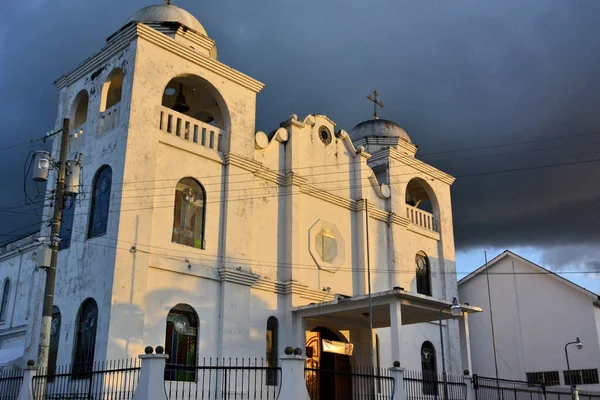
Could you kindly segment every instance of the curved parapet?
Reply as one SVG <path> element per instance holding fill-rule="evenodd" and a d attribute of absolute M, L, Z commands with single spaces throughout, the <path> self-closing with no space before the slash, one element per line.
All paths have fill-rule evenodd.
<path fill-rule="evenodd" d="M 274 141 L 281 143 L 285 143 L 289 138 L 288 131 L 284 128 L 280 127 L 269 135 L 262 131 L 255 132 L 255 149 L 259 150 L 263 150 L 267 148 Z"/>

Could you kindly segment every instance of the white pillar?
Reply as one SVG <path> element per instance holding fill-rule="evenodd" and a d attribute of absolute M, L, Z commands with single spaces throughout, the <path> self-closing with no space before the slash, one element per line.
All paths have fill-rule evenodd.
<path fill-rule="evenodd" d="M 281 374 L 281 398 L 288 400 L 310 400 L 306 386 L 305 373 L 305 364 L 306 358 L 303 356 L 289 355 L 280 356 Z"/>
<path fill-rule="evenodd" d="M 468 370 L 469 374 L 473 374 L 472 366 L 472 362 L 470 340 L 470 335 L 468 317 L 468 313 L 463 312 L 462 317 L 462 321 L 460 322 L 459 329 L 461 349 L 461 352 L 463 368 Z"/>
<path fill-rule="evenodd" d="M 397 297 L 390 301 L 390 319 L 391 341 L 391 350 L 392 362 L 397 361 L 401 363 L 400 366 L 402 366 L 401 352 L 403 343 L 402 332 L 401 307 L 400 299 Z"/>
<path fill-rule="evenodd" d="M 138 384 L 134 394 L 132 400 L 167 400 L 165 391 L 164 376 L 166 360 L 168 359 L 168 355 L 164 354 L 146 354 L 138 356 L 142 361 Z"/>
<path fill-rule="evenodd" d="M 392 400 L 406 400 L 406 391 L 404 383 L 404 375 L 405 369 L 401 367 L 392 367 L 390 369 L 392 378 L 394 379 L 394 390 Z"/>
<path fill-rule="evenodd" d="M 18 395 L 17 400 L 34 400 L 34 396 L 33 389 L 32 380 L 36 375 L 36 370 L 37 368 L 33 366 L 33 362 L 28 362 L 28 365 L 26 369 L 24 369 L 23 378 L 20 390 Z"/>
<path fill-rule="evenodd" d="M 473 383 L 473 379 L 472 375 L 467 375 L 463 376 L 466 387 L 466 400 L 475 400 L 476 398 Z"/>

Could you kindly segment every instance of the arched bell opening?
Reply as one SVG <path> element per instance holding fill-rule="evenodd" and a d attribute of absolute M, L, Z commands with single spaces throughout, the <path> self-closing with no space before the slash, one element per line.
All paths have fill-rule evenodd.
<path fill-rule="evenodd" d="M 224 133 L 230 130 L 230 120 L 225 102 L 216 88 L 206 80 L 196 75 L 186 74 L 171 79 L 164 89 L 162 96 L 162 106 L 175 112 L 162 111 L 161 120 L 161 130 L 216 150 L 222 150 L 222 140 Z"/>
<path fill-rule="evenodd" d="M 407 206 L 407 218 L 411 220 L 414 224 L 433 231 L 438 231 L 437 221 L 439 221 L 439 208 L 437 199 L 434 192 L 428 183 L 423 178 L 413 178 L 407 184 L 405 198 Z"/>

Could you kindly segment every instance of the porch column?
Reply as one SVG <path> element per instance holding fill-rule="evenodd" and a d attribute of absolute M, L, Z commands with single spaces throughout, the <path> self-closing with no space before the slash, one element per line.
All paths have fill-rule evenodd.
<path fill-rule="evenodd" d="M 292 314 L 292 333 L 291 337 L 293 341 L 292 346 L 293 348 L 299 347 L 304 352 L 306 348 L 306 324 L 304 318 L 296 314 Z"/>
<path fill-rule="evenodd" d="M 462 320 L 459 324 L 459 328 L 461 348 L 461 354 L 463 369 L 467 369 L 469 371 L 469 375 L 473 373 L 472 366 L 469 325 L 468 320 L 468 313 L 463 311 L 462 316 Z"/>
<path fill-rule="evenodd" d="M 401 353 L 402 347 L 404 343 L 402 332 L 401 306 L 401 302 L 398 297 L 394 297 L 390 302 L 389 306 L 390 312 L 390 319 L 391 341 L 391 348 L 392 362 L 396 361 L 400 362 L 400 366 L 402 366 L 402 358 Z"/>

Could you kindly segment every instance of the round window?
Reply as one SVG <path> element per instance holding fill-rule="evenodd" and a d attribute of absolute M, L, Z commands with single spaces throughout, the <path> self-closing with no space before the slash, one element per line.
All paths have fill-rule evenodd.
<path fill-rule="evenodd" d="M 332 140 L 332 136 L 330 130 L 325 126 L 321 126 L 319 129 L 319 137 L 324 144 L 326 145 L 330 144 Z"/>

